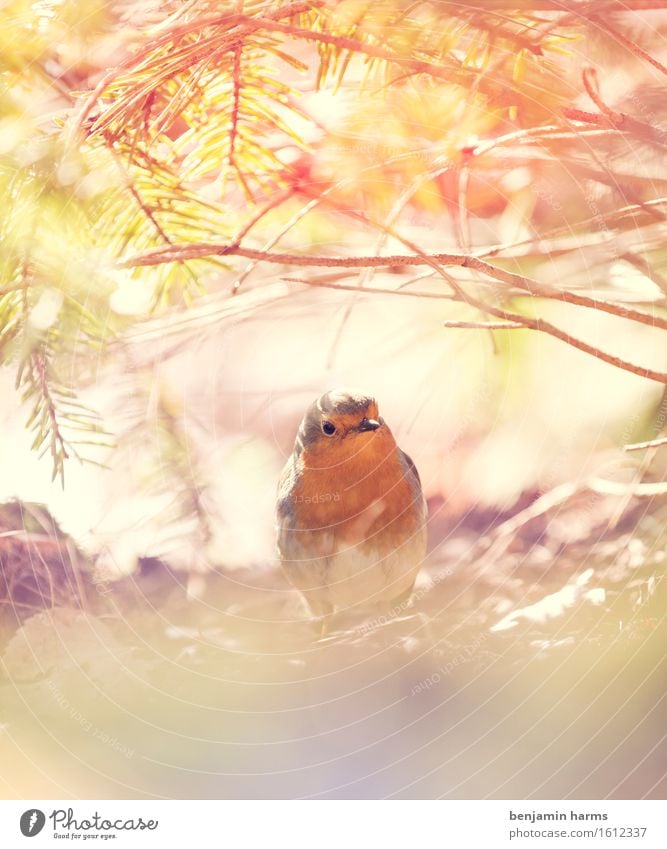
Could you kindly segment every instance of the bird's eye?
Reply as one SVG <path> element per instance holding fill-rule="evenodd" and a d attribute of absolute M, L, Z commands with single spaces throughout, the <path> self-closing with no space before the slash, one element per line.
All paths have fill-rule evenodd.
<path fill-rule="evenodd" d="M 327 420 L 322 421 L 322 430 L 325 435 L 330 436 L 334 435 L 336 431 L 336 428 L 334 424 Z"/>

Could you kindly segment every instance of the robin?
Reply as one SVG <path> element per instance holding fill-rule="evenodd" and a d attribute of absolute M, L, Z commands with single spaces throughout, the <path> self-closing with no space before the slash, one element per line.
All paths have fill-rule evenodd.
<path fill-rule="evenodd" d="M 391 604 L 409 596 L 426 551 L 426 506 L 417 469 L 409 456 L 398 447 L 391 431 L 379 414 L 377 403 L 372 397 L 343 390 L 327 391 L 308 408 L 299 428 L 293 450 L 280 478 L 277 507 L 279 555 L 290 582 L 302 592 L 314 616 L 322 619 L 324 630 L 332 614 L 351 608 Z"/>

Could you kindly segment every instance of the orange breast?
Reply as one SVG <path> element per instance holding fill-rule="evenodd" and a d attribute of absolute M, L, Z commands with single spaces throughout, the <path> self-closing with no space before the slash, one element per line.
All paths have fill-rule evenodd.
<path fill-rule="evenodd" d="M 303 470 L 294 493 L 294 505 L 298 526 L 303 530 L 325 530 L 349 545 L 371 545 L 390 549 L 412 534 L 422 522 L 421 499 L 416 482 L 408 474 L 399 457 L 397 446 L 390 430 L 385 426 L 374 433 L 362 433 L 334 444 L 325 443 L 316 450 L 305 449 L 302 456 Z"/>

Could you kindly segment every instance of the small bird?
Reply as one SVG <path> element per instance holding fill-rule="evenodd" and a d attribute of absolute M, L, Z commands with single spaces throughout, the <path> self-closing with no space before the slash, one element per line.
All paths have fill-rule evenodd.
<path fill-rule="evenodd" d="M 325 631 L 332 615 L 352 608 L 388 606 L 409 596 L 426 552 L 426 506 L 418 473 L 412 459 L 398 447 L 389 427 L 379 415 L 375 398 L 343 389 L 326 392 L 308 408 L 299 428 L 293 451 L 280 477 L 277 506 L 278 548 L 283 567 L 291 583 L 303 594 L 314 616 L 320 619 Z"/>

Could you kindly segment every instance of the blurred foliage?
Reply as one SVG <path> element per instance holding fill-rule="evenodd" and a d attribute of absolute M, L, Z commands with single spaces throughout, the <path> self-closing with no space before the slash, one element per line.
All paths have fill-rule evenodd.
<path fill-rule="evenodd" d="M 528 379 L 530 332 L 545 333 L 648 381 L 652 390 L 622 426 L 610 413 L 608 445 L 661 438 L 665 425 L 667 271 L 664 62 L 667 2 L 483 0 L 465 3 L 345 0 L 101 2 L 8 0 L 0 35 L 0 363 L 12 369 L 36 450 L 46 452 L 63 483 L 68 456 L 101 462 L 112 441 L 127 473 L 116 499 L 133 519 L 129 479 L 145 485 L 160 523 L 205 552 L 216 520 L 214 479 L 222 475 L 194 420 L 154 372 L 210 328 L 226 328 L 259 312 L 291 330 L 285 301 L 311 287 L 424 299 L 448 309 L 442 332 L 484 333 L 495 356 L 493 375 L 517 374 L 509 392 Z M 277 572 L 198 570 L 197 557 L 174 563 L 143 556 L 134 574 L 110 578 L 39 507 L 16 503 L 0 508 L 1 757 L 22 796 L 79 795 L 249 796 L 303 795 L 560 797 L 577 786 L 583 798 L 665 795 L 652 714 L 664 689 L 665 447 L 655 444 L 623 457 L 621 481 L 596 479 L 526 492 L 504 512 L 469 511 L 444 531 L 438 503 L 432 511 L 433 553 L 411 602 L 391 617 L 340 622 L 328 639 L 318 641 Z M 503 406 L 498 386 L 472 395 L 455 442 L 484 427 L 484 405 Z M 619 329 L 595 343 L 578 338 L 586 316 L 611 315 Z M 81 395 L 100 384 L 121 413 L 105 421 Z M 567 408 L 572 376 L 564 373 L 557 392 Z M 43 777 L 27 772 L 25 752 L 46 767 Z M 576 456 L 569 431 L 561 444 Z"/>
<path fill-rule="evenodd" d="M 450 250 L 494 258 L 479 274 L 492 277 L 494 293 L 481 293 L 465 271 L 432 261 L 431 276 L 463 304 L 462 317 L 479 319 L 479 312 L 552 334 L 555 328 L 511 300 L 517 294 L 558 299 L 565 288 L 595 290 L 583 309 L 626 304 L 626 318 L 665 325 L 664 175 L 650 164 L 664 155 L 665 109 L 650 75 L 665 68 L 652 55 L 662 23 L 652 27 L 619 3 L 605 2 L 575 15 L 550 2 L 447 4 L 398 0 L 288 3 L 269 0 L 143 4 L 118 2 L 80 5 L 76 0 L 11 1 L 2 10 L 13 26 L 5 31 L 0 98 L 0 187 L 8 202 L 0 218 L 0 363 L 13 363 L 38 447 L 52 453 L 54 473 L 62 477 L 68 455 L 99 456 L 78 448 L 108 442 L 104 425 L 75 399 L 77 391 L 94 380 L 107 345 L 151 312 L 188 311 L 199 296 L 216 291 L 238 272 L 243 249 L 260 251 L 236 282 L 261 282 L 271 269 L 261 252 L 299 228 L 299 253 L 308 258 L 311 240 L 326 232 L 334 260 L 340 243 L 356 245 L 361 222 L 379 249 L 389 241 L 407 253 Z M 607 362 L 664 382 L 665 372 L 607 352 Z M 577 259 L 569 279 L 536 283 L 552 262 Z M 615 81 L 623 96 L 608 105 L 609 41 L 613 41 Z M 645 315 L 628 315 L 627 302 L 641 303 Z M 577 345 L 574 335 L 555 329 L 559 339 Z M 501 275 L 508 269 L 532 276 L 522 280 Z M 629 36 L 617 34 L 630 21 Z"/>
<path fill-rule="evenodd" d="M 665 510 L 637 499 L 617 529 L 606 529 L 607 500 L 582 491 L 520 526 L 511 518 L 480 530 L 464 529 L 441 545 L 422 574 L 412 601 L 403 603 L 392 614 L 343 619 L 326 639 L 313 639 L 317 628 L 289 606 L 296 599 L 278 572 L 258 574 L 256 568 L 206 574 L 193 594 L 192 576 L 157 561 L 143 561 L 135 575 L 108 582 L 98 575 L 90 589 L 97 615 L 70 603 L 27 617 L 0 653 L 0 744 L 9 795 L 104 797 L 237 798 L 348 797 L 461 798 L 663 798 L 664 762 L 660 748 L 665 672 Z M 3 508 L 2 527 L 23 523 L 16 506 Z M 584 521 L 590 526 L 587 542 L 576 541 L 572 525 Z M 28 505 L 26 527 L 49 519 Z M 503 543 L 502 557 L 488 561 L 490 547 Z M 46 546 L 33 532 L 32 546 Z M 0 536 L 0 556 L 9 541 Z"/>

